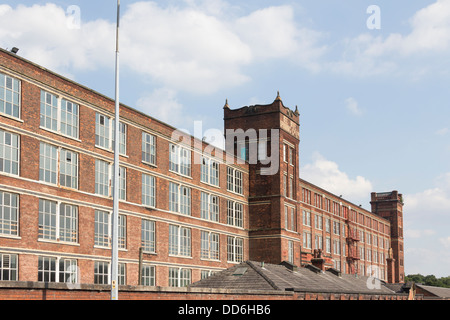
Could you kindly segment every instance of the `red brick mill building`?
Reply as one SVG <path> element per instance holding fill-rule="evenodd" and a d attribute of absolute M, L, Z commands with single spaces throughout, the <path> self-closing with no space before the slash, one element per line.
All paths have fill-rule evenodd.
<path fill-rule="evenodd" d="M 122 288 L 136 288 L 137 292 L 156 292 L 162 288 L 172 291 L 248 261 L 256 261 L 274 264 L 286 262 L 299 267 L 311 264 L 347 275 L 371 276 L 375 269 L 379 278 L 389 283 L 404 282 L 402 196 L 396 191 L 371 194 L 371 211 L 366 210 L 309 182 L 299 178 L 299 113 L 284 106 L 279 95 L 271 104 L 250 106 L 232 110 L 226 102 L 224 109 L 225 130 L 248 133 L 242 141 L 232 141 L 227 153 L 190 136 L 174 139 L 175 128 L 124 105 L 120 106 L 119 251 L 119 282 Z M 114 100 L 26 60 L 15 53 L 0 49 L 0 293 L 0 298 L 20 288 L 49 286 L 97 288 L 110 282 L 112 187 Z"/>

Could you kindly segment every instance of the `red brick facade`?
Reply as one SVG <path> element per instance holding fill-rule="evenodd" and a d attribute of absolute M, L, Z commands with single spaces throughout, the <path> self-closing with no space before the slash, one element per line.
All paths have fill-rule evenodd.
<path fill-rule="evenodd" d="M 225 269 L 241 261 L 250 259 L 275 263 L 288 260 L 297 265 L 302 265 L 313 257 L 314 249 L 321 248 L 328 267 L 334 267 L 346 273 L 367 273 L 367 267 L 374 265 L 381 270 L 380 277 L 386 279 L 386 261 L 390 247 L 394 246 L 395 259 L 403 264 L 403 244 L 396 233 L 394 245 L 392 231 L 401 229 L 402 219 L 393 219 L 384 211 L 367 211 L 299 178 L 299 115 L 284 106 L 279 96 L 272 104 L 230 110 L 227 104 L 224 109 L 225 129 L 277 129 L 279 134 L 276 146 L 279 152 L 279 167 L 275 174 L 262 175 L 261 171 L 266 165 L 239 162 L 234 156 L 232 164 L 226 162 L 222 151 L 216 151 L 211 158 L 219 164 L 219 182 L 217 186 L 201 181 L 202 165 L 194 161 L 208 145 L 188 136 L 188 146 L 172 140 L 172 134 L 177 129 L 121 104 L 120 113 L 121 120 L 126 126 L 126 154 L 120 156 L 120 164 L 126 169 L 126 199 L 120 202 L 120 213 L 126 221 L 123 249 L 119 249 L 119 261 L 124 267 L 124 284 L 135 286 L 139 284 L 139 264 L 155 267 L 154 284 L 158 286 L 169 286 L 170 268 L 180 268 L 190 271 L 189 283 L 200 280 L 203 272 L 213 272 Z M 96 144 L 96 113 L 113 118 L 114 101 L 106 97 L 6 51 L 0 49 L 0 75 L 20 80 L 20 116 L 16 117 L 0 112 L 0 131 L 19 136 L 19 174 L 0 173 L 0 192 L 18 197 L 18 232 L 11 234 L 0 231 L 0 255 L 17 257 L 17 266 L 6 268 L 16 270 L 15 281 L 38 281 L 39 258 L 45 257 L 76 260 L 78 283 L 93 284 L 96 280 L 94 270 L 97 262 L 110 262 L 111 250 L 106 246 L 96 245 L 96 211 L 112 211 L 112 198 L 96 193 L 96 159 L 113 163 L 113 152 Z M 78 186 L 71 188 L 40 180 L 40 168 L 44 166 L 40 151 L 41 142 L 78 154 Z M 41 126 L 41 90 L 79 105 L 78 138 L 73 138 Z M 44 238 L 40 232 L 40 200 L 47 200 L 60 206 L 67 204 L 77 208 L 76 227 L 76 241 L 70 242 Z M 170 169 L 169 161 L 171 144 L 184 146 L 191 158 L 190 175 L 179 174 Z M 190 214 L 175 212 L 170 208 L 170 183 L 182 185 L 190 190 Z M 139 254 L 143 219 L 155 222 L 156 249 L 152 252 L 144 252 L 140 261 Z M 176 243 L 169 236 L 170 225 L 190 230 L 188 238 L 178 237 L 178 246 L 183 241 L 189 242 L 190 252 L 186 254 L 170 254 L 170 245 Z M 142 160 L 142 132 L 150 134 L 156 138 L 156 164 L 150 164 Z M 155 178 L 155 206 L 142 205 L 142 177 L 143 173 Z M 202 192 L 218 198 L 218 221 L 213 221 L 202 216 Z M 202 234 L 218 234 L 218 257 L 206 259 L 202 254 Z M 242 193 L 229 191 L 227 175 L 230 168 L 240 173 Z M 242 217 L 235 208 L 235 220 L 230 222 L 228 209 L 230 203 L 242 206 Z M 403 268 L 397 262 L 395 281 L 402 281 Z M 266 146 L 267 155 L 272 155 L 270 132 Z M 365 234 L 365 239 L 349 236 L 353 231 Z M 230 246 L 230 239 L 242 240 L 241 244 Z M 57 174 L 61 174 L 59 155 Z M 350 252 L 353 245 L 358 252 Z M 372 206 L 378 201 L 372 197 Z M 400 203 L 396 212 L 402 212 Z"/>

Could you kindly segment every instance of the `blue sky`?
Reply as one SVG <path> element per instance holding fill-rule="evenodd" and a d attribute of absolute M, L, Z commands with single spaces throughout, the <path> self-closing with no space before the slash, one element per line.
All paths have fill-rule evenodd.
<path fill-rule="evenodd" d="M 193 132 L 193 121 L 202 121 L 203 129 L 223 129 L 223 106 L 227 98 L 231 109 L 247 105 L 271 103 L 279 90 L 284 104 L 292 109 L 299 108 L 301 125 L 300 163 L 301 177 L 370 210 L 370 193 L 397 190 L 404 195 L 405 274 L 417 273 L 450 276 L 450 82 L 450 0 L 366 1 L 362 0 L 274 1 L 194 0 L 140 1 L 122 0 L 120 48 L 121 102 L 175 126 Z M 0 6 L 0 47 L 6 48 L 18 47 L 20 55 L 110 97 L 114 97 L 114 37 L 116 1 L 14 1 L 4 0 Z M 372 5 L 378 5 L 380 15 L 372 16 L 375 12 L 366 10 Z M 368 28 L 368 21 L 378 23 L 379 29 Z"/>

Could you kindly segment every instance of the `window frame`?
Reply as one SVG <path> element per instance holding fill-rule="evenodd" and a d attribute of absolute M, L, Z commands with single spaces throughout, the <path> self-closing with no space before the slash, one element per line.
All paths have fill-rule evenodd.
<path fill-rule="evenodd" d="M 4 73 L 0 72 L 0 110 L 0 115 L 5 116 L 9 118 L 17 120 L 21 120 L 21 93 L 22 89 L 21 80 Z M 11 113 L 6 112 L 8 102 L 11 106 Z M 11 92 L 10 97 L 11 95 L 11 101 L 8 101 L 8 95 L 7 91 Z M 11 79 L 11 88 L 8 88 L 8 79 Z M 17 106 L 17 115 L 18 116 L 14 115 L 14 110 Z M 17 104 L 14 103 L 17 96 Z M 3 111 L 1 111 L 2 108 L 1 105 L 3 105 Z M 17 84 L 17 91 L 16 89 Z"/>
<path fill-rule="evenodd" d="M 0 159 L 0 173 L 3 174 L 15 176 L 20 176 L 20 163 L 21 139 L 20 135 L 1 129 L 0 130 L 0 153 L 2 156 Z M 5 156 L 9 154 L 12 155 L 8 158 Z M 7 138 L 9 135 L 9 144 Z M 8 172 L 5 168 L 9 168 Z"/>
<path fill-rule="evenodd" d="M 79 140 L 80 132 L 80 105 L 70 100 L 51 92 L 41 89 L 40 92 L 40 128 L 75 140 Z M 70 123 L 63 121 L 63 116 L 66 115 L 65 119 L 67 120 L 67 114 L 72 114 L 73 121 Z M 62 127 L 67 127 L 69 126 L 77 129 L 72 131 L 74 134 L 67 133 L 67 128 L 64 133 Z M 68 112 L 67 103 L 71 104 L 72 111 L 75 107 L 78 113 Z M 52 110 L 50 115 L 46 114 L 49 106 Z M 47 126 L 47 119 L 50 119 L 51 125 Z M 48 97 L 51 97 L 51 103 L 47 102 Z M 63 108 L 67 109 L 63 110 Z"/>
<path fill-rule="evenodd" d="M 79 210 L 78 206 L 59 201 L 50 200 L 43 198 L 39 198 L 38 231 L 38 239 L 42 241 L 53 241 L 66 244 L 78 244 L 79 236 Z M 50 209 L 54 206 L 54 212 L 45 211 L 47 202 Z M 70 239 L 69 233 L 75 234 L 70 241 L 66 239 Z M 66 208 L 70 209 L 69 215 L 66 215 Z M 70 226 L 66 227 L 66 222 L 68 222 Z"/>
<path fill-rule="evenodd" d="M 20 196 L 17 194 L 4 191 L 0 189 L 0 209 L 1 207 L 0 216 L 0 237 L 15 237 L 19 236 L 20 207 Z M 5 195 L 9 195 L 9 204 L 5 205 L 6 199 Z M 9 218 L 5 218 L 6 212 L 7 212 L 6 207 L 9 208 Z M 5 231 L 5 229 L 10 231 L 7 234 Z M 5 226 L 9 226 L 8 230 Z M 12 204 L 15 202 L 15 205 Z"/>

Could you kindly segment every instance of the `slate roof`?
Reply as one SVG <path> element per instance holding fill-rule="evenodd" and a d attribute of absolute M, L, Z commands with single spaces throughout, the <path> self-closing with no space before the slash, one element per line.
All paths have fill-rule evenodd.
<path fill-rule="evenodd" d="M 380 282 L 380 287 L 371 289 L 367 284 L 368 277 L 342 274 L 335 270 L 331 269 L 324 272 L 310 264 L 305 267 L 296 268 L 288 263 L 283 263 L 278 265 L 251 261 L 245 261 L 245 262 L 215 274 L 206 279 L 201 280 L 195 283 L 191 284 L 191 287 L 204 288 L 212 288 L 248 290 L 290 291 L 318 293 L 331 293 L 389 295 L 397 294 L 396 292 L 384 286 L 384 282 Z"/>
<path fill-rule="evenodd" d="M 424 290 L 437 297 L 448 299 L 450 299 L 450 288 L 439 287 L 423 285 L 421 284 L 416 284 L 416 287 L 420 288 Z"/>

